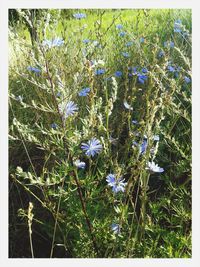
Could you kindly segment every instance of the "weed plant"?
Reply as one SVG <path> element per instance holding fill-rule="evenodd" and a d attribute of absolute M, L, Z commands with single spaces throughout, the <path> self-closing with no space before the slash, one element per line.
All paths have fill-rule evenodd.
<path fill-rule="evenodd" d="M 9 33 L 9 109 L 10 209 L 10 240 L 9 257 L 114 258 L 176 258 L 191 257 L 191 14 L 190 10 L 144 10 L 10 10 Z"/>

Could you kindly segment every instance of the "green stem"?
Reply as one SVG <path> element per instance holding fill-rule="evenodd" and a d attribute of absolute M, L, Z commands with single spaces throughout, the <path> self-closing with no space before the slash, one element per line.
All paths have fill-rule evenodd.
<path fill-rule="evenodd" d="M 54 229 L 52 243 L 51 247 L 50 258 L 52 258 L 53 254 L 54 245 L 56 232 L 58 220 L 58 216 L 60 208 L 61 199 L 62 197 L 62 192 L 59 197 L 58 205 L 56 215 L 54 227 Z M 62 190 L 63 188 L 65 179 L 63 178 L 61 189 Z"/>

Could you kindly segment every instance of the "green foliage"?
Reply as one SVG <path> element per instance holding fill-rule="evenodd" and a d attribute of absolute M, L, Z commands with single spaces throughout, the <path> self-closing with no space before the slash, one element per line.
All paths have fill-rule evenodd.
<path fill-rule="evenodd" d="M 9 40 L 10 53 L 9 84 L 9 99 L 10 111 L 9 116 L 10 184 L 12 188 L 10 195 L 10 257 L 29 257 L 94 258 L 98 257 L 107 258 L 186 258 L 191 257 L 191 83 L 186 83 L 185 77 L 191 78 L 191 10 L 142 10 L 11 10 Z M 88 157 L 81 148 L 81 144 L 94 137 L 98 138 L 102 146 L 102 151 L 94 157 Z M 106 178 L 109 173 L 114 173 L 118 177 L 123 177 L 127 183 L 125 192 L 113 193 L 111 187 L 107 186 Z M 63 117 L 63 109 L 70 100 L 76 103 L 79 109 L 73 116 Z M 164 173 L 154 173 L 147 170 L 147 161 L 154 161 L 164 168 Z M 62 38 L 65 44 L 48 48 L 42 44 L 45 39 L 53 40 L 58 37 Z M 23 241 L 18 254 L 16 248 L 18 241 L 11 236 L 16 228 Z M 182 33 L 174 32 L 174 20 L 182 19 Z M 77 94 L 85 87 L 90 87 L 89 95 L 81 97 Z M 86 163 L 85 169 L 78 169 L 75 164 L 77 158 Z M 145 135 L 149 144 L 142 155 L 140 150 Z M 83 19 L 74 19 L 73 14 L 78 12 L 86 13 L 87 17 Z M 113 223 L 119 224 L 121 233 L 115 234 L 111 227 Z M 132 68 L 137 67 L 137 72 L 148 77 L 143 83 L 139 81 L 139 74 Z M 95 71 L 101 68 L 105 69 L 105 74 L 95 76 Z M 123 24 L 123 29 L 117 29 L 117 24 Z M 40 71 L 32 71 L 27 67 L 33 67 Z M 160 141 L 154 140 L 155 135 L 159 135 Z M 118 77 L 115 71 L 121 71 L 122 75 Z M 176 71 L 170 71 L 169 66 L 175 67 Z M 125 32 L 125 36 L 119 36 L 121 31 Z M 170 47 L 170 42 L 174 42 L 174 47 Z M 127 58 L 122 52 L 128 53 Z M 84 39 L 90 39 L 85 44 Z M 165 48 L 163 42 L 168 42 Z M 159 56 L 161 50 L 164 54 Z"/>

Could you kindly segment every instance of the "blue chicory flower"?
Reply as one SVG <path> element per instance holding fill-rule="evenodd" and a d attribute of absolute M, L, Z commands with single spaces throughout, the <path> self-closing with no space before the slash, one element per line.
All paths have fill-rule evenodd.
<path fill-rule="evenodd" d="M 116 77 L 121 77 L 122 76 L 122 72 L 120 71 L 116 71 L 115 74 Z"/>
<path fill-rule="evenodd" d="M 117 25 L 116 26 L 117 29 L 122 29 L 123 27 L 123 25 L 119 24 Z"/>
<path fill-rule="evenodd" d="M 101 47 L 100 43 L 96 40 L 94 40 L 93 43 L 95 47 L 100 48 L 101 48 Z"/>
<path fill-rule="evenodd" d="M 56 95 L 56 97 L 59 97 L 57 98 L 61 97 L 62 93 L 60 92 L 59 91 Z"/>
<path fill-rule="evenodd" d="M 127 52 L 122 52 L 122 55 L 126 58 L 130 57 L 130 54 Z"/>
<path fill-rule="evenodd" d="M 122 31 L 120 33 L 119 31 L 119 36 L 122 37 L 124 37 L 126 34 L 126 32 Z"/>
<path fill-rule="evenodd" d="M 137 74 L 137 67 L 133 67 L 132 70 L 134 74 Z"/>
<path fill-rule="evenodd" d="M 144 138 L 141 145 L 140 146 L 139 150 L 140 154 L 142 154 L 143 155 L 146 151 L 148 144 L 148 142 L 146 138 Z"/>
<path fill-rule="evenodd" d="M 164 169 L 160 167 L 152 161 L 153 162 L 148 162 L 147 165 L 146 169 L 152 172 L 160 173 L 164 172 Z"/>
<path fill-rule="evenodd" d="M 123 192 L 125 191 L 125 186 L 128 184 L 124 182 L 126 180 L 121 178 L 123 177 L 121 177 L 118 179 L 116 179 L 116 175 L 114 174 L 109 174 L 106 178 L 106 180 L 108 184 L 108 186 L 112 187 L 112 190 L 114 193 Z"/>
<path fill-rule="evenodd" d="M 134 141 L 133 140 L 133 144 L 132 148 L 134 148 L 138 146 L 138 142 Z"/>
<path fill-rule="evenodd" d="M 128 74 L 129 77 L 132 77 L 134 75 L 132 74 L 137 74 L 137 67 L 128 67 L 128 69 L 131 73 Z"/>
<path fill-rule="evenodd" d="M 141 71 L 143 72 L 141 73 L 147 73 L 148 71 L 148 69 L 144 67 L 144 69 L 143 67 Z"/>
<path fill-rule="evenodd" d="M 58 127 L 58 125 L 56 123 L 52 123 L 51 126 L 52 129 L 56 130 Z"/>
<path fill-rule="evenodd" d="M 179 73 L 181 69 L 180 67 L 174 66 L 171 65 L 171 61 L 167 67 L 167 70 L 172 73 L 174 73 L 174 78 L 177 78 L 179 75 Z"/>
<path fill-rule="evenodd" d="M 99 68 L 95 70 L 95 75 L 101 75 L 105 73 L 105 69 L 101 68 Z"/>
<path fill-rule="evenodd" d="M 129 47 L 133 45 L 133 41 L 130 41 L 126 43 L 126 46 Z"/>
<path fill-rule="evenodd" d="M 139 146 L 138 142 L 134 141 L 133 140 L 132 145 L 133 143 L 132 148 L 134 148 L 138 146 Z"/>
<path fill-rule="evenodd" d="M 179 18 L 178 20 L 175 20 L 174 25 L 174 32 L 181 33 L 182 29 L 181 31 L 182 23 L 182 22 Z"/>
<path fill-rule="evenodd" d="M 136 120 L 132 120 L 133 125 L 134 124 L 138 124 L 138 121 Z"/>
<path fill-rule="evenodd" d="M 84 39 L 83 42 L 85 44 L 87 44 L 91 41 L 88 39 Z"/>
<path fill-rule="evenodd" d="M 85 169 L 86 163 L 82 161 L 81 162 L 78 158 L 75 162 L 74 160 L 74 164 L 77 168 L 84 169 Z"/>
<path fill-rule="evenodd" d="M 144 43 L 145 40 L 144 37 L 141 37 L 140 39 L 140 43 Z"/>
<path fill-rule="evenodd" d="M 77 13 L 73 14 L 73 17 L 80 20 L 81 19 L 86 18 L 86 14 L 82 13 Z"/>
<path fill-rule="evenodd" d="M 177 78 L 178 78 L 179 74 L 179 72 L 177 71 L 174 72 L 174 77 Z"/>
<path fill-rule="evenodd" d="M 90 91 L 90 88 L 88 87 L 84 88 L 77 94 L 80 96 L 87 96 Z"/>
<path fill-rule="evenodd" d="M 31 71 L 35 73 L 38 74 L 41 72 L 41 69 L 34 67 L 30 66 L 26 68 L 28 69 L 26 70 Z"/>
<path fill-rule="evenodd" d="M 184 79 L 187 84 L 191 82 L 191 79 L 189 77 L 185 76 L 184 75 Z"/>
<path fill-rule="evenodd" d="M 93 138 L 86 143 L 82 143 L 81 149 L 86 152 L 84 153 L 88 156 L 92 156 L 92 158 L 95 154 L 99 154 L 101 152 L 102 148 L 102 146 L 99 140 L 95 138 Z"/>
<path fill-rule="evenodd" d="M 67 104 L 63 104 L 63 103 L 59 105 L 59 109 L 62 114 L 64 118 L 65 119 L 70 116 L 73 116 L 75 113 L 76 112 L 78 111 L 78 107 L 73 101 L 69 101 Z"/>
<path fill-rule="evenodd" d="M 167 41 L 165 42 L 164 43 L 164 47 L 173 48 L 174 48 L 174 44 L 175 46 L 174 42 L 170 41 L 171 42 Z"/>
<path fill-rule="evenodd" d="M 47 40 L 47 39 L 42 42 L 43 46 L 48 46 L 48 48 L 57 47 L 62 46 L 64 44 L 64 40 L 58 37 L 58 38 L 53 39 L 51 40 Z"/>
<path fill-rule="evenodd" d="M 172 65 L 168 65 L 167 68 L 169 72 L 175 72 L 175 67 L 171 66 Z"/>
<path fill-rule="evenodd" d="M 158 54 L 159 59 L 160 58 L 164 56 L 165 55 L 164 51 L 161 50 Z"/>
<path fill-rule="evenodd" d="M 147 76 L 140 73 L 137 74 L 138 78 L 138 82 L 142 84 L 144 84 L 148 77 Z"/>
<path fill-rule="evenodd" d="M 112 222 L 111 229 L 112 230 L 114 234 L 119 234 L 120 232 L 120 228 L 119 224 L 113 223 Z"/>
<path fill-rule="evenodd" d="M 114 174 L 110 174 L 106 177 L 106 181 L 107 181 L 109 186 L 111 186 L 111 187 L 115 185 L 115 182 L 116 178 Z"/>

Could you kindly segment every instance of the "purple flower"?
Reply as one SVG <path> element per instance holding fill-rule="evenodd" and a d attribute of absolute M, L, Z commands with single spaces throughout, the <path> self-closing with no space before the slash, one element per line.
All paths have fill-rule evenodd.
<path fill-rule="evenodd" d="M 88 87 L 84 88 L 77 94 L 80 96 L 87 96 L 90 91 L 90 88 Z"/>
<path fill-rule="evenodd" d="M 89 143 L 82 143 L 81 149 L 86 152 L 84 153 L 88 156 L 92 156 L 92 158 L 95 154 L 99 154 L 101 152 L 102 148 L 102 146 L 99 140 L 95 138 L 92 138 L 92 139 L 87 142 Z"/>
<path fill-rule="evenodd" d="M 112 230 L 114 234 L 119 234 L 120 232 L 120 228 L 119 224 L 113 223 L 112 222 L 111 229 Z"/>
<path fill-rule="evenodd" d="M 164 169 L 160 167 L 152 161 L 153 162 L 148 162 L 147 165 L 146 169 L 151 171 L 152 172 L 160 173 L 164 172 Z"/>
<path fill-rule="evenodd" d="M 108 184 L 108 186 L 112 187 L 112 190 L 114 193 L 123 192 L 125 191 L 125 186 L 128 184 L 124 182 L 126 180 L 121 178 L 123 177 L 121 177 L 118 179 L 116 179 L 116 175 L 114 174 L 109 174 L 106 178 L 106 180 Z"/>

